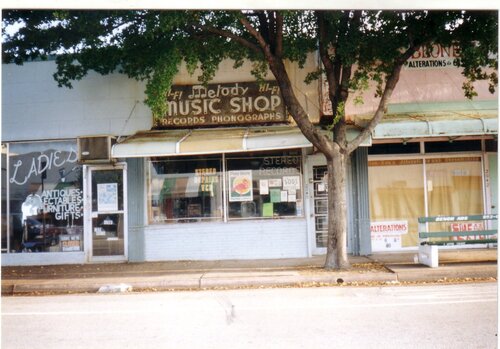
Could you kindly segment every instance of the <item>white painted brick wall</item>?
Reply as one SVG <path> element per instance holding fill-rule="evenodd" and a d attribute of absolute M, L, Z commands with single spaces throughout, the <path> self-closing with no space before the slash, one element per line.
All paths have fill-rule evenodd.
<path fill-rule="evenodd" d="M 125 74 L 113 74 L 102 76 L 92 71 L 80 81 L 74 81 L 72 89 L 58 87 L 52 76 L 56 71 L 55 61 L 34 61 L 20 66 L 13 64 L 2 64 L 2 141 L 13 141 L 70 138 L 81 136 L 109 134 L 119 136 L 130 135 L 141 130 L 149 130 L 152 126 L 152 112 L 143 102 L 145 98 L 145 83 L 130 79 Z M 302 70 L 295 67 L 289 67 L 292 81 L 298 86 L 297 96 L 311 118 L 316 121 L 319 117 L 318 98 L 318 88 L 316 84 L 303 84 L 306 73 L 315 69 L 315 59 L 312 55 L 307 61 L 307 69 Z M 249 81 L 254 79 L 250 73 L 252 65 L 248 62 L 242 67 L 235 71 L 232 61 L 225 61 L 220 65 L 220 69 L 212 82 L 226 82 Z M 174 80 L 174 84 L 198 84 L 198 74 L 189 75 L 184 66 Z"/>
<path fill-rule="evenodd" d="M 2 141 L 12 141 L 45 139 L 74 138 L 78 136 L 110 134 L 111 135 L 129 135 L 141 130 L 149 129 L 152 125 L 152 113 L 144 104 L 144 83 L 135 81 L 122 74 L 112 74 L 104 77 L 92 71 L 82 81 L 75 81 L 72 89 L 58 87 L 52 76 L 56 69 L 54 60 L 45 62 L 30 62 L 23 65 L 7 64 L 2 65 Z"/>
<path fill-rule="evenodd" d="M 305 219 L 282 219 L 280 220 L 260 220 L 234 221 L 226 223 L 218 222 L 176 224 L 157 226 L 150 226 L 145 229 L 145 261 L 174 260 L 206 260 L 294 258 L 307 257 L 307 228 Z"/>

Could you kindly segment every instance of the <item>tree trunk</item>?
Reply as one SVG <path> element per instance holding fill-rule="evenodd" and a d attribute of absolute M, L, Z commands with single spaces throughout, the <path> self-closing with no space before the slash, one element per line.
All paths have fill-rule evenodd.
<path fill-rule="evenodd" d="M 324 267 L 327 269 L 348 269 L 350 265 L 347 255 L 347 233 L 346 184 L 348 155 L 340 151 L 339 147 L 335 146 L 332 155 L 327 157 L 328 181 L 328 230 L 327 253 Z"/>

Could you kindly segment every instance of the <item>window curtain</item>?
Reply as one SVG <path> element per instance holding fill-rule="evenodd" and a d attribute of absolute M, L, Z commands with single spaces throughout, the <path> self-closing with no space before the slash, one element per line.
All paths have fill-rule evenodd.
<path fill-rule="evenodd" d="M 461 157 L 459 158 L 426 159 L 426 170 L 429 216 L 437 216 L 441 215 L 450 216 L 483 214 L 484 210 L 483 199 L 482 180 L 481 157 Z M 429 227 L 430 231 L 446 231 L 450 230 L 450 223 L 433 223 Z"/>
<path fill-rule="evenodd" d="M 408 221 L 408 232 L 401 235 L 401 247 L 417 246 L 418 240 L 418 226 L 417 217 L 425 215 L 424 183 L 423 178 L 423 162 L 420 158 L 410 160 L 381 160 L 369 161 L 369 168 L 368 172 L 369 180 L 370 206 L 370 218 L 372 222 Z"/>

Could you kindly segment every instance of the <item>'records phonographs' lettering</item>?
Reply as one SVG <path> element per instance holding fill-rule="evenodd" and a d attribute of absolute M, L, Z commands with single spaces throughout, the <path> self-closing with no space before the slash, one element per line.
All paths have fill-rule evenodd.
<path fill-rule="evenodd" d="M 167 97 L 167 113 L 157 120 L 157 126 L 172 127 L 185 127 L 211 125 L 265 124 L 269 123 L 286 122 L 287 120 L 284 103 L 281 97 L 279 88 L 275 82 L 270 81 L 262 84 L 255 82 L 224 84 L 198 85 L 173 86 Z"/>

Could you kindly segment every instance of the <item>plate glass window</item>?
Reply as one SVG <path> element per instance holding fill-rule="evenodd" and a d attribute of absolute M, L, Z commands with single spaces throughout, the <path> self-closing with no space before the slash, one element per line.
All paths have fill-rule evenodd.
<path fill-rule="evenodd" d="M 266 154 L 255 154 L 251 156 L 227 158 L 228 219 L 264 218 L 293 217 L 303 216 L 301 157 L 299 152 L 275 152 Z"/>
<path fill-rule="evenodd" d="M 223 220 L 221 158 L 185 157 L 172 159 L 152 159 L 149 163 L 149 186 L 148 190 L 149 216 L 149 223 L 156 224 L 178 222 L 182 223 L 212 220 Z"/>
<path fill-rule="evenodd" d="M 53 142 L 14 143 L 9 145 L 8 164 L 8 174 L 9 198 L 2 190 L 2 194 L 9 201 L 8 226 L 8 234 L 2 233 L 2 252 L 66 252 L 83 251 L 83 209 L 82 166 L 78 165 L 77 160 L 76 143 L 71 141 Z"/>

